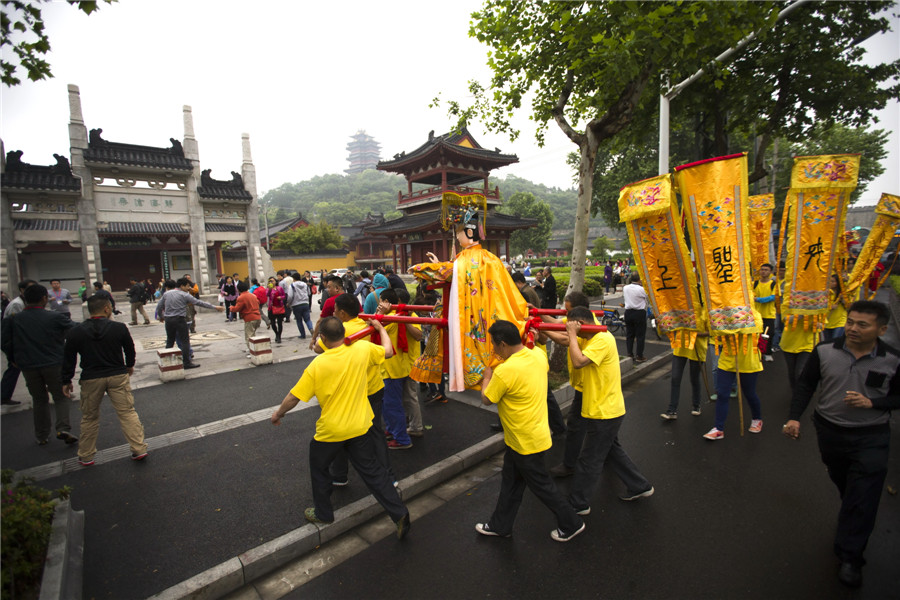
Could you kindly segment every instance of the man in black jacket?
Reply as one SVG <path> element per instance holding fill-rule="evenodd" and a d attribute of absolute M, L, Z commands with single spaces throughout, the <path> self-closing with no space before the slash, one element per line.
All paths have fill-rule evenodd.
<path fill-rule="evenodd" d="M 89 319 L 73 329 L 67 336 L 62 371 L 63 392 L 67 397 L 71 397 L 73 389 L 72 379 L 75 371 L 77 355 L 81 354 L 81 438 L 78 452 L 80 465 L 93 466 L 99 429 L 100 406 L 104 393 L 108 394 L 118 417 L 122 431 L 132 451 L 132 460 L 140 461 L 147 456 L 147 446 L 144 440 L 143 426 L 134 408 L 134 400 L 130 386 L 130 377 L 134 371 L 136 353 L 132 338 L 126 325 L 110 320 L 112 306 L 105 298 L 94 296 L 88 300 Z"/>
<path fill-rule="evenodd" d="M 551 267 L 548 266 L 544 268 L 543 274 L 544 278 L 541 286 L 543 293 L 544 304 L 541 308 L 550 309 L 555 309 L 558 303 L 557 288 L 556 280 L 553 276 Z"/>
<path fill-rule="evenodd" d="M 63 393 L 60 375 L 65 334 L 74 324 L 68 317 L 58 312 L 45 310 L 49 300 L 47 288 L 36 283 L 26 288 L 23 293 L 25 307 L 23 311 L 3 320 L 0 344 L 9 361 L 21 370 L 33 402 L 33 417 L 36 440 L 39 445 L 46 445 L 51 431 L 51 420 L 49 396 L 53 396 L 56 421 L 55 425 L 56 437 L 68 444 L 76 443 L 79 439 L 70 433 L 69 410 L 70 402 Z"/>
<path fill-rule="evenodd" d="M 150 320 L 144 308 L 146 289 L 143 283 L 131 277 L 130 282 L 130 288 L 127 293 L 131 308 L 131 320 L 130 325 L 138 325 L 137 316 L 138 312 L 144 317 L 144 325 L 150 325 Z"/>

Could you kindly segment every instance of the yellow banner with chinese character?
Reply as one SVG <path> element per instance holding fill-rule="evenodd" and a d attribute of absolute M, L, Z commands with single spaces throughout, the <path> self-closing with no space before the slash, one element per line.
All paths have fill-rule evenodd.
<path fill-rule="evenodd" d="M 769 250 L 770 246 L 772 218 L 775 205 L 773 193 L 749 196 L 750 251 L 752 269 L 751 272 L 755 277 L 761 265 L 770 262 Z"/>
<path fill-rule="evenodd" d="M 896 230 L 900 224 L 900 196 L 883 193 L 875 211 L 878 215 L 843 289 L 843 295 L 846 301 L 857 298 L 857 290 L 863 287 L 877 266 L 883 254 L 895 235 Z M 890 265 L 884 265 L 886 272 L 890 272 Z"/>
<path fill-rule="evenodd" d="M 727 354 L 735 354 L 739 343 L 747 351 L 756 344 L 762 322 L 759 313 L 754 310 L 751 286 L 750 262 L 749 207 L 747 192 L 748 180 L 746 153 L 706 160 L 676 167 L 676 181 L 679 187 L 695 258 L 702 296 L 707 312 L 710 332 L 717 347 L 725 342 Z"/>
<path fill-rule="evenodd" d="M 667 333 L 673 347 L 692 348 L 698 331 L 704 329 L 695 277 L 683 233 L 680 215 L 676 206 L 671 175 L 667 174 L 625 186 L 620 192 L 619 203 L 620 222 L 625 222 L 630 240 L 634 259 L 661 330 Z"/>
<path fill-rule="evenodd" d="M 844 222 L 850 194 L 855 187 L 859 166 L 859 155 L 828 155 L 795 158 L 791 178 L 792 186 L 787 195 L 785 209 L 789 211 L 786 232 L 786 267 L 783 302 L 781 312 L 787 328 L 822 329 L 829 310 L 828 280 L 835 268 L 835 259 L 843 245 Z"/>

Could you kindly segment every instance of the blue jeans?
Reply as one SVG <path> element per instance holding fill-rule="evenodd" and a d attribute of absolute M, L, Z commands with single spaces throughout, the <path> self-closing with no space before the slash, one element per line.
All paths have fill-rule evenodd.
<path fill-rule="evenodd" d="M 844 336 L 845 328 L 843 327 L 836 327 L 838 328 L 824 329 L 823 334 L 823 341 L 832 341 L 837 338 Z"/>
<path fill-rule="evenodd" d="M 384 379 L 384 385 L 385 383 L 382 416 L 387 430 L 399 444 L 406 445 L 412 443 L 407 430 L 406 416 L 402 402 L 403 388 L 406 378 Z"/>
<path fill-rule="evenodd" d="M 737 373 L 730 371 L 718 370 L 717 384 L 716 389 L 717 394 L 715 423 L 715 427 L 723 432 L 729 411 L 730 391 L 737 379 Z M 756 384 L 758 372 L 752 373 L 741 373 L 740 377 L 741 389 L 750 407 L 752 419 L 761 419 L 761 404 L 756 392 Z"/>
<path fill-rule="evenodd" d="M 299 330 L 301 339 L 305 338 L 306 334 L 304 328 L 304 323 L 305 323 L 311 334 L 314 329 L 311 321 L 310 312 L 310 308 L 308 303 L 301 303 L 291 307 L 293 314 Z"/>

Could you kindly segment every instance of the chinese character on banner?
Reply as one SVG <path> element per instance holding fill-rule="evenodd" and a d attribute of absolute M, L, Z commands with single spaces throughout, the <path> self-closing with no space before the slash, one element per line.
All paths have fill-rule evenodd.
<path fill-rule="evenodd" d="M 716 276 L 720 283 L 730 283 L 734 282 L 733 274 L 734 266 L 732 262 L 732 250 L 730 246 L 713 248 L 713 260 L 715 267 Z"/>
<path fill-rule="evenodd" d="M 671 276 L 667 276 L 668 270 L 668 266 L 663 264 L 660 259 L 657 259 L 657 266 L 660 271 L 659 273 L 659 277 L 662 283 L 661 287 L 656 288 L 657 292 L 665 290 L 671 290 L 678 289 L 677 286 L 669 285 L 669 282 L 675 278 Z"/>

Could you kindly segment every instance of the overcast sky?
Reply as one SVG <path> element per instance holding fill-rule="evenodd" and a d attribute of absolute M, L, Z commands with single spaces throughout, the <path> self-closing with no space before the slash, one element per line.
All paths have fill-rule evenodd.
<path fill-rule="evenodd" d="M 469 79 L 489 80 L 485 47 L 468 37 L 469 15 L 480 7 L 482 0 L 356 2 L 321 2 L 221 0 L 121 0 L 89 16 L 59 0 L 43 7 L 52 50 L 49 59 L 55 78 L 0 90 L 0 131 L 6 150 L 24 150 L 23 161 L 35 164 L 54 164 L 53 153 L 69 155 L 67 83 L 79 86 L 87 129 L 101 128 L 108 141 L 167 147 L 171 138 L 183 139 L 182 105 L 191 105 L 202 167 L 212 169 L 212 178 L 225 180 L 241 166 L 241 133 L 249 133 L 260 195 L 277 186 L 347 169 L 347 145 L 356 130 L 363 129 L 381 144 L 383 160 L 425 143 L 429 130 L 444 134 L 452 126 L 444 109 L 427 107 L 434 96 L 465 101 Z M 488 134 L 476 125 L 469 129 L 484 147 L 518 155 L 520 163 L 494 172 L 498 175 L 513 174 L 550 186 L 572 188 L 573 175 L 564 158 L 576 147 L 551 122 L 544 149 L 534 144 L 533 127 L 526 110 L 517 118 L 523 134 L 513 144 L 504 135 Z M 883 191 L 900 195 L 900 104 L 894 101 L 877 126 L 892 131 L 886 174 L 870 186 L 864 201 L 874 203 Z M 883 61 L 900 57 L 900 21 L 895 16 L 893 34 L 866 42 L 871 54 Z"/>

